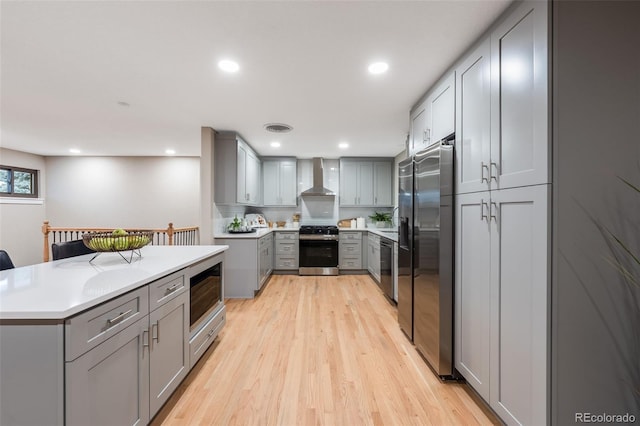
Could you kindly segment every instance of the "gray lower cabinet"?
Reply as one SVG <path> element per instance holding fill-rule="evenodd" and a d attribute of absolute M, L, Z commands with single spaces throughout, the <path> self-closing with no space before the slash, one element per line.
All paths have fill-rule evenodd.
<path fill-rule="evenodd" d="M 273 232 L 258 238 L 216 238 L 216 244 L 228 245 L 229 249 L 225 253 L 225 297 L 232 298 L 253 298 L 266 282 L 273 270 Z"/>
<path fill-rule="evenodd" d="M 145 424 L 152 418 L 186 376 L 189 370 L 189 299 L 184 271 L 166 277 L 67 320 L 65 327 L 66 336 L 65 401 L 66 423 L 70 425 L 90 425 L 113 424 L 124 425 Z M 149 314 L 149 305 L 154 309 Z"/>
<path fill-rule="evenodd" d="M 67 363 L 65 374 L 66 386 L 66 425 L 143 425 L 148 423 L 150 418 L 149 407 L 149 379 L 148 316 L 123 330 L 72 362 Z"/>
<path fill-rule="evenodd" d="M 259 254 L 259 265 L 258 290 L 263 286 L 273 271 L 273 234 L 268 234 L 258 240 Z"/>
<path fill-rule="evenodd" d="M 549 185 L 537 185 L 530 187 L 462 194 L 457 197 L 456 237 L 455 306 L 455 366 L 475 390 L 483 397 L 506 424 L 536 425 L 545 424 L 547 411 L 548 335 L 547 309 L 549 262 L 547 243 L 549 232 Z"/>
<path fill-rule="evenodd" d="M 366 269 L 363 265 L 363 232 L 359 231 L 341 231 L 339 234 L 339 269 L 342 271 L 349 271 Z"/>
<path fill-rule="evenodd" d="M 189 354 L 189 295 L 185 290 L 180 295 L 151 312 L 149 316 L 149 352 L 150 372 L 149 377 L 150 385 L 149 389 L 150 397 L 149 403 L 150 407 L 150 417 L 154 416 L 188 373 L 190 367 Z"/>
<path fill-rule="evenodd" d="M 298 231 L 275 231 L 275 258 L 274 269 L 278 271 L 297 271 L 299 266 L 299 252 L 298 248 L 299 242 L 299 235 Z"/>
<path fill-rule="evenodd" d="M 368 237 L 368 270 L 372 277 L 379 283 L 380 281 L 380 236 L 371 233 Z"/>

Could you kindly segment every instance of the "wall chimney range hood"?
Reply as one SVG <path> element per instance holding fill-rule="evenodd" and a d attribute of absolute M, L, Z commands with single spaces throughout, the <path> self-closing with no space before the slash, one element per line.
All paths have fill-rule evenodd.
<path fill-rule="evenodd" d="M 323 162 L 322 158 L 315 157 L 317 158 L 313 158 L 313 186 L 309 189 L 306 190 L 301 193 L 301 196 L 316 196 L 331 197 L 335 196 L 335 192 L 323 186 Z"/>

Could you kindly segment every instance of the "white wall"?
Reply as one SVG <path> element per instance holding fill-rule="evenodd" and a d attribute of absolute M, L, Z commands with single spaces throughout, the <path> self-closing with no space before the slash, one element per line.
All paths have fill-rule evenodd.
<path fill-rule="evenodd" d="M 164 228 L 172 221 L 175 227 L 200 226 L 200 159 L 196 157 L 47 157 L 46 162 L 48 184 L 47 182 L 46 214 L 51 226 L 147 228 Z"/>
<path fill-rule="evenodd" d="M 4 198 L 0 199 L 0 248 L 6 250 L 17 267 L 42 262 L 43 238 L 41 231 L 42 224 L 45 219 L 45 205 L 41 198 L 44 198 L 46 177 L 44 157 L 12 150 L 0 148 L 0 164 L 7 166 L 21 167 L 38 170 L 40 186 L 40 200 L 21 200 L 18 205 L 14 199 Z"/>

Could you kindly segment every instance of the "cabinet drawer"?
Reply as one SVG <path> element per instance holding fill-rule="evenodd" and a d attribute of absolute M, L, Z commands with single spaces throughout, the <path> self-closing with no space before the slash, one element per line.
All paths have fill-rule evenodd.
<path fill-rule="evenodd" d="M 339 237 L 341 241 L 346 240 L 361 240 L 362 238 L 362 232 L 354 231 L 340 231 L 339 236 Z"/>
<path fill-rule="evenodd" d="M 276 245 L 275 250 L 276 250 L 276 254 L 286 254 L 290 255 L 299 253 L 298 252 L 298 242 L 280 241 L 276 241 Z"/>
<path fill-rule="evenodd" d="M 276 240 L 298 240 L 298 232 L 286 232 L 278 231 L 274 234 L 276 234 Z"/>
<path fill-rule="evenodd" d="M 193 368 L 196 363 L 215 339 L 222 328 L 226 323 L 226 307 L 223 305 L 222 307 L 193 338 L 189 341 L 190 360 L 189 358 L 190 368 Z"/>
<path fill-rule="evenodd" d="M 362 247 L 360 242 L 346 243 L 342 242 L 339 247 L 340 255 L 356 255 L 360 256 L 362 251 Z"/>
<path fill-rule="evenodd" d="M 298 269 L 298 257 L 293 257 L 277 256 L 276 259 L 275 269 L 280 270 L 291 270 Z"/>
<path fill-rule="evenodd" d="M 152 311 L 181 294 L 187 289 L 185 276 L 183 270 L 160 279 L 149 284 L 149 298 L 150 306 L 149 310 Z"/>
<path fill-rule="evenodd" d="M 362 269 L 362 264 L 361 257 L 345 257 L 340 260 L 339 264 L 339 268 L 343 270 L 358 270 Z"/>
<path fill-rule="evenodd" d="M 148 286 L 140 288 L 66 320 L 65 325 L 65 360 L 69 362 L 145 316 L 149 311 L 149 295 Z"/>

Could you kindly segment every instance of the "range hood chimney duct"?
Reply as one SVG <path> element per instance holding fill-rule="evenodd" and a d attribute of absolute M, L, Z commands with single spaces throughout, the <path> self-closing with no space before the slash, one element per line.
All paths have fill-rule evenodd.
<path fill-rule="evenodd" d="M 335 196 L 335 193 L 329 189 L 323 186 L 323 159 L 321 158 L 317 157 L 313 159 L 313 187 L 309 189 L 302 192 L 300 196 Z"/>

